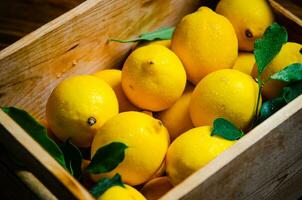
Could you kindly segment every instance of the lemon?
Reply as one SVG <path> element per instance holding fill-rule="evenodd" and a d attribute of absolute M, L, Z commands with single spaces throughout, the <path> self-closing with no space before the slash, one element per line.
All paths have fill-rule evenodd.
<path fill-rule="evenodd" d="M 124 64 L 122 71 L 122 86 L 129 100 L 135 105 L 143 109 L 153 111 L 161 111 L 171 106 L 183 93 L 186 83 L 186 74 L 183 65 L 176 55 L 169 49 L 160 45 L 148 45 L 137 49 L 131 53 Z"/>
<path fill-rule="evenodd" d="M 173 142 L 170 146 L 167 153 L 167 169 L 166 171 L 172 183 L 175 185 L 179 183 L 196 171 L 203 167 L 216 157 L 221 153 L 234 144 L 234 141 L 229 141 L 219 137 L 211 136 L 211 126 L 203 126 L 196 128 L 192 129 L 184 133 L 177 138 Z"/>
<path fill-rule="evenodd" d="M 152 117 L 153 117 L 153 112 L 145 110 L 141 111 L 141 112 L 146 114 Z"/>
<path fill-rule="evenodd" d="M 118 102 L 113 90 L 107 83 L 94 76 L 88 75 L 79 75 L 63 80 L 52 92 L 48 100 L 46 108 L 46 116 L 50 128 L 54 133 L 56 137 L 63 141 L 64 141 L 71 137 L 71 142 L 80 147 L 89 147 L 95 134 L 106 121 L 118 113 Z"/>
<path fill-rule="evenodd" d="M 252 73 L 253 68 L 255 63 L 255 57 L 253 53 L 246 53 L 240 52 L 242 53 L 239 53 L 238 57 L 233 67 L 233 69 L 240 71 L 246 74 L 251 75 Z"/>
<path fill-rule="evenodd" d="M 248 1 L 238 0 L 220 0 L 216 8 L 216 12 L 228 18 L 235 28 L 238 39 L 239 47 L 240 50 L 248 51 L 252 51 L 254 48 L 254 42 L 256 38 L 260 38 L 263 34 L 269 25 L 273 24 L 274 18 L 271 8 L 266 0 L 252 0 Z"/>
<path fill-rule="evenodd" d="M 158 177 L 162 176 L 165 172 L 166 168 L 166 163 L 164 159 L 161 165 L 158 169 L 152 176 L 149 180 L 151 180 Z"/>
<path fill-rule="evenodd" d="M 118 114 L 105 123 L 95 136 L 92 143 L 91 152 L 92 157 L 98 149 L 112 142 L 122 142 L 129 147 L 125 150 L 125 158 L 115 169 L 108 173 L 101 174 L 94 178 L 111 177 L 118 172 L 122 177 L 124 182 L 130 185 L 139 185 L 149 180 L 160 168 L 165 158 L 165 156 L 169 143 L 169 136 L 167 130 L 159 120 L 155 119 L 148 115 L 140 112 L 130 111 Z"/>
<path fill-rule="evenodd" d="M 96 199 L 98 200 L 146 200 L 146 198 L 139 192 L 134 188 L 128 185 L 123 185 L 126 187 L 116 186 L 110 187 L 109 189 L 104 192 L 101 196 Z"/>
<path fill-rule="evenodd" d="M 287 42 L 287 43 L 283 45 L 279 53 L 265 69 L 261 77 L 262 81 L 267 79 L 272 75 L 283 69 L 288 66 L 294 63 L 302 63 L 302 45 L 297 43 L 291 42 Z M 263 88 L 263 94 L 266 98 L 271 99 L 277 97 L 280 93 L 282 89 L 286 84 L 283 82 L 275 80 L 268 80 L 270 81 L 266 82 Z M 257 78 L 257 67 L 255 64 L 253 71 L 253 76 Z"/>
<path fill-rule="evenodd" d="M 173 188 L 173 186 L 167 176 L 163 176 L 165 177 L 160 177 L 153 179 L 146 183 L 140 191 L 145 197 L 148 200 L 157 200 L 165 194 L 171 189 Z"/>
<path fill-rule="evenodd" d="M 211 125 L 216 118 L 224 118 L 230 121 L 238 128 L 243 129 L 247 127 L 255 115 L 258 93 L 258 86 L 252 77 L 239 71 L 231 69 L 218 70 L 220 71 L 213 72 L 200 81 L 200 82 L 193 91 L 189 108 L 190 114 L 194 126 Z"/>
<path fill-rule="evenodd" d="M 121 78 L 122 74 L 121 70 L 115 69 L 108 69 L 106 70 L 102 70 L 95 73 L 94 75 L 108 83 L 113 89 L 117 97 L 119 105 L 119 110 L 120 112 L 131 111 L 135 111 L 140 110 L 132 104 L 127 98 L 123 91 L 121 83 Z"/>
<path fill-rule="evenodd" d="M 184 64 L 188 78 L 193 84 L 197 84 L 201 79 L 209 73 L 220 69 L 231 68 L 235 62 L 238 54 L 238 43 L 235 31 L 228 19 L 221 15 L 217 14 L 207 7 L 201 7 L 198 11 L 184 17 L 177 26 L 173 35 L 171 45 L 171 49 L 177 54 Z"/>
<path fill-rule="evenodd" d="M 171 40 L 157 40 L 153 41 L 149 41 L 140 43 L 137 45 L 137 48 L 148 45 L 153 44 L 161 45 L 165 47 L 170 48 L 171 46 Z"/>
<path fill-rule="evenodd" d="M 172 141 L 181 134 L 190 129 L 194 127 L 193 126 L 190 116 L 189 111 L 189 106 L 191 98 L 191 94 L 192 94 L 194 88 L 190 85 L 188 85 L 183 95 L 169 108 L 168 109 L 163 111 L 158 114 L 158 119 L 160 119 L 169 132 L 171 141 Z"/>

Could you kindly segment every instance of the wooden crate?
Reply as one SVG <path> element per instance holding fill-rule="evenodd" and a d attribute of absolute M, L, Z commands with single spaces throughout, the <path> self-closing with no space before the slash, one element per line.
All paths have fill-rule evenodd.
<path fill-rule="evenodd" d="M 184 15 L 197 9 L 201 5 L 201 0 L 164 0 L 160 1 L 150 0 L 88 0 L 77 7 L 33 32 L 7 48 L 0 52 L 0 106 L 16 106 L 26 110 L 39 119 L 45 119 L 45 107 L 46 101 L 52 89 L 65 78 L 75 74 L 85 74 L 94 72 L 101 69 L 119 67 L 126 57 L 131 47 L 130 44 L 109 43 L 108 38 L 132 38 L 143 32 L 154 30 L 160 27 L 175 25 Z M 258 126 L 233 146 L 205 167 L 191 176 L 164 196 L 162 200 L 183 199 L 258 199 L 296 199 L 302 191 L 302 95 Z M 10 152 L 27 164 L 29 170 L 59 199 L 93 199 L 85 188 L 72 177 L 7 115 L 0 111 L 0 143 Z M 276 15 L 277 21 L 288 28 L 291 41 L 302 42 L 302 22 L 298 17 L 288 10 L 282 5 L 291 5 L 302 11 L 298 1 L 269 0 Z M 202 4 L 209 4 L 205 0 Z M 295 13 L 300 13 L 295 8 Z"/>

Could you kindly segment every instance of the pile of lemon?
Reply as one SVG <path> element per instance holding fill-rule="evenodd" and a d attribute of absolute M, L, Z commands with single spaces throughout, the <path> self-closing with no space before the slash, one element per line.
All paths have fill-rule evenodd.
<path fill-rule="evenodd" d="M 196 171 L 204 166 L 228 148 L 233 145 L 235 141 L 229 141 L 217 136 L 211 136 L 212 123 L 217 118 L 221 117 L 227 119 L 240 129 L 245 130 L 250 124 L 255 115 L 259 87 L 252 76 L 255 63 L 254 56 L 252 52 L 255 39 L 261 37 L 268 26 L 273 23 L 274 19 L 271 9 L 265 0 L 254 0 L 248 3 L 241 0 L 220 0 L 215 12 L 204 6 L 195 12 L 184 17 L 177 26 L 171 40 L 152 42 L 146 45 L 142 45 L 134 50 L 125 61 L 122 70 L 112 69 L 100 71 L 92 75 L 80 75 L 69 78 L 61 82 L 53 91 L 47 103 L 46 114 L 49 126 L 57 138 L 64 141 L 70 138 L 73 143 L 80 147 L 91 147 L 91 157 L 95 154 L 98 149 L 112 142 L 121 142 L 129 146 L 125 151 L 125 158 L 112 172 L 94 175 L 90 178 L 96 181 L 103 177 L 111 177 L 118 172 L 126 184 L 126 188 L 115 186 L 106 191 L 99 199 L 157 199 L 174 186 Z M 270 65 L 265 76 L 267 77 L 291 63 L 302 61 L 301 49 L 302 45 L 295 43 L 287 43 Z M 283 85 L 275 80 L 265 86 L 263 95 L 267 98 L 272 98 L 279 92 Z M 141 191 L 144 196 L 130 186 L 136 186 L 145 184 Z"/>

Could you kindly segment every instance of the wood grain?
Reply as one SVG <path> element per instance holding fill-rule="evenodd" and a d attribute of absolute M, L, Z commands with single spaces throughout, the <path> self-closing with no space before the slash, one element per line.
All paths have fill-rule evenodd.
<path fill-rule="evenodd" d="M 130 49 L 130 44 L 107 43 L 109 38 L 119 38 L 123 39 L 135 37 L 143 32 L 153 30 L 160 27 L 173 25 L 180 20 L 182 16 L 196 9 L 199 5 L 201 1 L 197 0 L 164 0 L 160 1 L 148 0 L 135 0 L 131 1 L 115 0 L 89 0 L 74 9 L 37 30 L 6 49 L 0 52 L 0 105 L 5 106 L 9 106 L 13 105 L 19 107 L 28 111 L 38 118 L 43 119 L 44 115 L 46 101 L 53 88 L 61 81 L 67 77 L 77 74 L 84 74 L 91 73 L 99 69 L 117 67 L 121 64 Z"/>
<path fill-rule="evenodd" d="M 1 49 L 9 45 L 31 32 L 64 13 L 78 5 L 85 0 L 1 0 L 0 3 L 0 49 Z"/>
<path fill-rule="evenodd" d="M 270 4 L 274 11 L 275 17 L 278 23 L 279 23 L 286 27 L 288 32 L 289 37 L 289 41 L 293 41 L 295 42 L 302 43 L 302 39 L 301 35 L 302 31 L 302 20 L 296 16 L 293 12 L 293 11 L 295 7 L 293 6 L 289 6 L 288 3 L 284 5 L 284 3 L 279 3 L 279 1 L 271 0 L 269 0 Z M 299 11 L 302 11 L 302 7 L 300 7 Z M 292 4 L 297 6 L 297 5 L 292 3 Z M 291 2 L 293 1 L 288 1 Z"/>
<path fill-rule="evenodd" d="M 302 11 L 301 9 L 302 5 L 302 1 L 300 0 L 276 0 L 276 2 L 289 10 L 296 16 L 300 18 L 301 20 L 302 18 Z"/>
<path fill-rule="evenodd" d="M 227 199 L 246 200 L 258 200 L 271 199 L 278 200 L 297 199 L 302 193 L 302 189 L 301 185 L 295 185 L 296 174 L 301 177 L 302 168 L 302 95 L 280 110 L 253 130 L 240 140 L 232 147 L 226 151 L 205 167 L 188 178 L 163 197 L 161 200 L 173 200 L 177 199 L 190 200 L 204 199 L 207 200 L 223 200 Z"/>
<path fill-rule="evenodd" d="M 78 183 L 65 169 L 59 165 L 57 161 L 53 158 L 35 141 L 20 127 L 7 115 L 0 109 L 0 127 L 1 137 L 0 144 L 26 166 L 30 166 L 29 168 L 32 173 L 48 188 L 58 199 L 67 199 L 74 200 L 72 199 L 85 200 L 92 200 L 94 199 L 85 188 Z"/>
<path fill-rule="evenodd" d="M 289 19 L 294 22 L 301 27 L 302 27 L 302 21 L 300 17 L 301 17 L 302 10 L 301 7 L 300 7 L 292 1 L 281 1 L 269 0 L 270 3 L 273 9 L 274 9 L 280 13 L 285 17 Z M 297 15 L 298 14 L 300 15 Z"/>

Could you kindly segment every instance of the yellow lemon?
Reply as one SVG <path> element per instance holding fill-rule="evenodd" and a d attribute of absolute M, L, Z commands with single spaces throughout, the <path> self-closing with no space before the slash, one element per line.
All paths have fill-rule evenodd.
<path fill-rule="evenodd" d="M 50 128 L 54 133 L 56 137 L 63 141 L 64 141 L 71 137 L 71 141 L 76 145 L 82 147 L 89 147 L 95 134 L 106 121 L 118 113 L 118 102 L 113 90 L 107 83 L 94 76 L 88 75 L 79 75 L 63 80 L 52 92 L 48 100 L 46 108 L 46 116 Z"/>
<path fill-rule="evenodd" d="M 145 110 L 141 111 L 141 112 L 146 114 L 152 117 L 153 117 L 153 112 Z"/>
<path fill-rule="evenodd" d="M 242 53 L 239 53 L 238 57 L 233 67 L 233 69 L 240 71 L 246 74 L 251 75 L 252 73 L 253 68 L 255 63 L 255 57 L 253 53 L 246 53 L 240 52 Z"/>
<path fill-rule="evenodd" d="M 148 115 L 140 112 L 131 111 L 121 113 L 115 116 L 105 123 L 95 136 L 92 143 L 91 152 L 92 157 L 98 149 L 112 142 L 122 142 L 129 147 L 125 150 L 125 158 L 115 169 L 108 173 L 100 174 L 95 178 L 111 177 L 118 172 L 122 177 L 124 182 L 131 185 L 139 185 L 149 180 L 160 168 L 165 158 L 165 156 L 169 143 L 169 136 L 167 130 L 159 120 L 155 119 Z"/>
<path fill-rule="evenodd" d="M 171 49 L 177 54 L 184 64 L 188 78 L 193 84 L 197 84 L 201 79 L 209 73 L 220 69 L 231 68 L 236 60 L 238 53 L 238 43 L 235 31 L 228 19 L 221 15 L 217 14 L 207 7 L 201 7 L 198 11 L 184 17 L 177 26 L 173 35 L 171 45 Z"/>
<path fill-rule="evenodd" d="M 122 71 L 122 86 L 128 98 L 132 103 L 141 108 L 152 111 L 161 111 L 171 106 L 183 93 L 186 83 L 186 74 L 181 62 L 173 52 L 167 48 L 159 45 L 148 45 L 137 49 L 131 53 L 124 64 Z"/>
<path fill-rule="evenodd" d="M 260 38 L 263 34 L 269 25 L 273 24 L 274 18 L 271 8 L 266 0 L 251 0 L 247 1 L 239 0 L 220 0 L 216 8 L 216 12 L 228 18 L 235 28 L 238 39 L 239 47 L 240 50 L 248 51 L 252 51 L 254 48 L 254 42 L 256 38 Z"/>
<path fill-rule="evenodd" d="M 113 89 L 117 97 L 119 105 L 119 110 L 120 112 L 131 111 L 135 111 L 140 110 L 132 104 L 127 98 L 123 91 L 121 83 L 121 78 L 122 74 L 121 70 L 115 69 L 108 69 L 106 70 L 102 70 L 98 72 L 97 71 L 94 75 L 108 83 Z"/>
<path fill-rule="evenodd" d="M 258 86 L 252 77 L 239 71 L 231 69 L 225 69 L 211 73 L 201 80 L 194 90 L 191 99 L 189 110 L 192 121 L 195 126 L 211 125 L 216 118 L 224 118 L 230 121 L 238 128 L 243 129 L 247 127 L 255 115 L 255 113 L 258 95 Z"/>
<path fill-rule="evenodd" d="M 136 48 L 137 48 L 148 45 L 153 44 L 161 45 L 165 47 L 170 48 L 171 46 L 171 40 L 157 40 L 153 41 L 150 41 L 139 43 Z"/>
<path fill-rule="evenodd" d="M 229 141 L 225 139 L 215 136 L 211 136 L 211 126 L 203 126 L 196 128 L 192 129 L 184 133 L 177 138 L 173 142 L 170 146 L 167 153 L 167 167 L 166 171 L 172 183 L 175 185 L 181 182 L 187 177 L 207 164 L 221 153 L 234 144 L 234 141 Z"/>
<path fill-rule="evenodd" d="M 189 111 L 189 106 L 191 98 L 191 94 L 192 94 L 194 88 L 190 85 L 188 85 L 183 95 L 169 108 L 168 109 L 163 111 L 158 114 L 158 119 L 160 119 L 169 132 L 171 141 L 172 141 L 181 134 L 190 129 L 194 127 L 193 126 L 190 116 Z"/>
<path fill-rule="evenodd" d="M 278 54 L 273 60 L 266 68 L 263 73 L 261 77 L 262 80 L 267 80 L 270 76 L 274 74 L 293 63 L 302 63 L 302 45 L 297 43 L 289 42 L 285 43 Z M 286 84 L 283 82 L 275 80 L 268 80 L 270 81 L 266 82 L 263 88 L 263 94 L 266 98 L 271 99 L 277 97 L 280 93 L 282 89 Z M 253 71 L 253 76 L 257 78 L 257 67 L 255 64 Z"/>
<path fill-rule="evenodd" d="M 153 175 L 149 180 L 151 180 L 158 177 L 162 176 L 165 172 L 166 168 L 166 163 L 164 159 L 160 167 L 159 168 Z"/>
<path fill-rule="evenodd" d="M 173 186 L 167 176 L 163 176 L 165 177 L 160 177 L 153 179 L 146 183 L 140 191 L 145 197 L 148 200 L 157 200 L 165 194 L 171 189 L 173 188 Z"/>
<path fill-rule="evenodd" d="M 128 185 L 123 185 L 126 187 L 117 186 L 113 186 L 111 187 L 107 190 L 99 197 L 98 196 L 97 200 L 146 200 L 146 198 L 139 192 L 134 188 Z"/>

